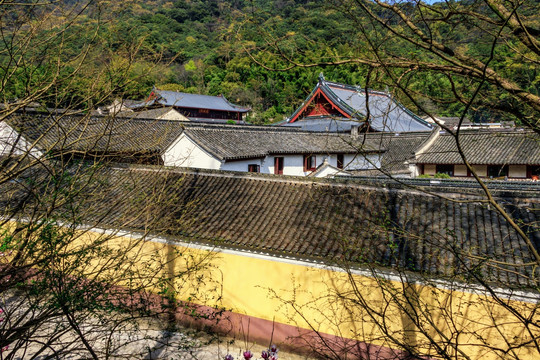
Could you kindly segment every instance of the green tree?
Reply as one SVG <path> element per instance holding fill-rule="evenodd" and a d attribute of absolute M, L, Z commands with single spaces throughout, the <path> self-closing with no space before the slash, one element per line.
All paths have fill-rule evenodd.
<path fill-rule="evenodd" d="M 207 259 L 186 254 L 170 244 L 151 243 L 144 227 L 135 234 L 104 229 L 118 229 L 143 222 L 153 230 L 152 236 L 163 234 L 170 225 L 179 228 L 185 225 L 180 214 L 163 212 L 172 203 L 178 206 L 172 187 L 180 186 L 182 179 L 175 182 L 142 183 L 138 174 L 125 170 L 112 177 L 109 159 L 95 155 L 105 153 L 119 145 L 113 139 L 122 123 L 111 117 L 94 117 L 88 114 L 97 105 L 116 96 L 138 94 L 141 76 L 155 67 L 155 57 L 137 63 L 134 59 L 141 49 L 141 41 L 112 46 L 108 32 L 103 33 L 101 13 L 107 10 L 98 2 L 2 2 L 0 6 L 0 21 L 4 24 L 0 41 L 0 64 L 2 104 L 0 111 L 0 200 L 2 204 L 0 218 L 0 346 L 2 359 L 80 356 L 86 358 L 141 358 L 148 354 L 145 338 L 150 339 L 150 347 L 157 345 L 166 331 L 174 328 L 177 313 L 198 314 L 177 301 L 183 290 L 182 284 L 197 280 L 207 265 Z M 133 209 L 128 217 L 118 217 L 117 207 Z M 157 321 L 153 331 L 146 331 L 147 320 Z M 92 133 L 84 132 L 93 126 L 106 130 Z M 187 211 L 195 204 L 185 203 L 182 210 Z M 185 347 L 186 338 L 173 346 Z"/>

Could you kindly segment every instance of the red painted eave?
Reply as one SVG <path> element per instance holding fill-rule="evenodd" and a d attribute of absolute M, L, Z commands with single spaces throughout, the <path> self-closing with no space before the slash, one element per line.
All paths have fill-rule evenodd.
<path fill-rule="evenodd" d="M 342 110 L 340 106 L 332 101 L 330 99 L 319 86 L 316 91 L 313 94 L 305 103 L 300 110 L 296 114 L 289 122 L 290 123 L 294 122 L 304 113 L 307 108 L 314 100 L 319 94 L 323 96 L 329 104 L 331 104 L 333 108 L 337 109 L 341 114 L 347 118 L 351 117 L 349 114 Z"/>

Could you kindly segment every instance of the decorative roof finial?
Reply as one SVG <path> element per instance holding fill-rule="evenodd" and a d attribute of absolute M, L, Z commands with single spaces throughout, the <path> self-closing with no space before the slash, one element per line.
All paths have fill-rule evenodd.
<path fill-rule="evenodd" d="M 322 83 L 325 79 L 323 74 L 322 71 L 319 75 L 319 82 L 320 82 Z"/>

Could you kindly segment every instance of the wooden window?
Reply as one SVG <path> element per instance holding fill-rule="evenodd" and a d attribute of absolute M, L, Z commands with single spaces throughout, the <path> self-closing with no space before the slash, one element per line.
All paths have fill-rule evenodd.
<path fill-rule="evenodd" d="M 314 155 L 304 155 L 304 172 L 310 171 L 314 171 L 316 168 L 316 156 Z"/>
<path fill-rule="evenodd" d="M 508 175 L 508 166 L 506 165 L 489 165 L 487 168 L 487 176 L 490 178 L 498 178 L 507 177 Z"/>
<path fill-rule="evenodd" d="M 344 167 L 344 154 L 337 154 L 337 168 L 339 169 L 343 169 Z"/>
<path fill-rule="evenodd" d="M 440 165 L 436 165 L 436 173 L 440 173 L 449 175 L 450 176 L 454 176 L 454 165 L 438 164 Z"/>
<path fill-rule="evenodd" d="M 260 173 L 260 166 L 257 164 L 248 164 L 248 172 L 256 173 Z"/>
<path fill-rule="evenodd" d="M 279 174 L 283 174 L 284 164 L 284 157 L 275 157 L 274 160 L 274 174 L 281 175 Z"/>

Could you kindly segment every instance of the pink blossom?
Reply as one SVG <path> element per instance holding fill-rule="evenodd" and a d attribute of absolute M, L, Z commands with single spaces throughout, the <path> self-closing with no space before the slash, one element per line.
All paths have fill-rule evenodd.
<path fill-rule="evenodd" d="M 250 360 L 253 356 L 252 352 L 250 350 L 246 350 L 243 354 L 245 360 Z"/>
<path fill-rule="evenodd" d="M 268 351 L 264 350 L 263 350 L 261 354 L 262 359 L 268 360 L 266 359 L 268 359 L 270 355 Z"/>

